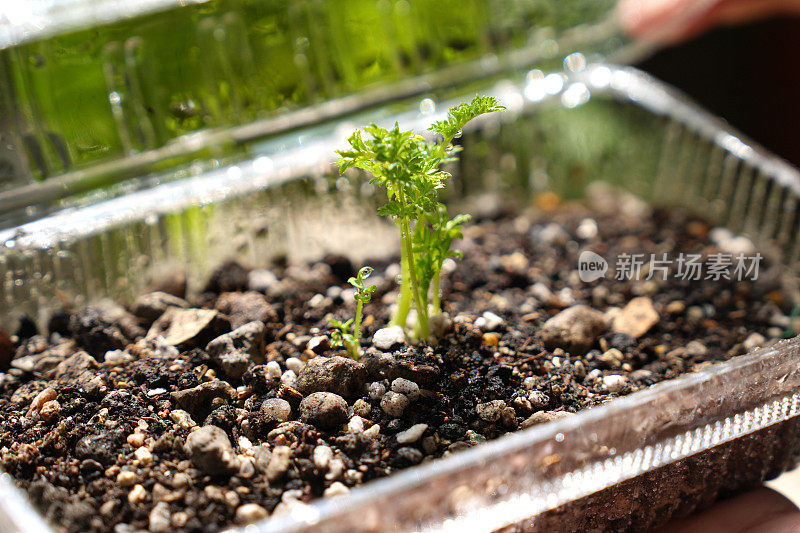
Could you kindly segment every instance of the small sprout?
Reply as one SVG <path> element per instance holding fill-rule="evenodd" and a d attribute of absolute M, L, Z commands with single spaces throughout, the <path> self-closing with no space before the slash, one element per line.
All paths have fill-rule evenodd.
<path fill-rule="evenodd" d="M 372 293 L 376 290 L 376 286 L 371 286 L 365 287 L 364 282 L 374 271 L 373 267 L 366 266 L 361 268 L 355 277 L 350 277 L 348 283 L 355 288 L 356 311 L 355 319 L 350 319 L 344 322 L 333 319 L 329 319 L 330 324 L 335 328 L 331 335 L 331 344 L 336 347 L 345 347 L 350 357 L 357 360 L 360 356 L 359 352 L 361 327 L 363 312 L 363 306 L 370 302 L 372 297 Z"/>
<path fill-rule="evenodd" d="M 360 130 L 355 131 L 348 140 L 351 149 L 336 152 L 341 156 L 338 163 L 341 173 L 353 167 L 361 169 L 371 174 L 370 182 L 386 190 L 387 202 L 377 210 L 380 215 L 392 218 L 400 231 L 402 282 L 397 311 L 391 323 L 404 327 L 412 304 L 417 310 L 416 337 L 424 341 L 428 336 L 429 304 L 434 314 L 441 312 L 439 288 L 443 261 L 449 257 L 460 257 L 460 253 L 450 249 L 454 239 L 460 238 L 463 224 L 470 220 L 468 215 L 458 215 L 451 219 L 445 206 L 439 202 L 438 191 L 445 187 L 445 180 L 451 177 L 449 173 L 439 169 L 442 164 L 454 160 L 459 148 L 453 145 L 454 139 L 458 138 L 467 122 L 480 115 L 505 109 L 492 97 L 476 96 L 472 101 L 463 103 L 451 109 L 446 119 L 433 124 L 429 129 L 442 137 L 438 141 L 428 142 L 412 131 L 400 131 L 397 122 L 390 131 L 373 124 L 362 129 L 372 138 L 365 140 Z"/>

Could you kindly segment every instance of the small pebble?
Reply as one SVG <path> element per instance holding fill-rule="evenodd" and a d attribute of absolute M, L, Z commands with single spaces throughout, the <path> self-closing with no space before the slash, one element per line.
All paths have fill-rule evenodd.
<path fill-rule="evenodd" d="M 99 513 L 101 516 L 108 517 L 112 515 L 117 504 L 117 501 L 113 500 L 108 500 L 101 505 L 99 509 Z"/>
<path fill-rule="evenodd" d="M 502 400 L 493 400 L 489 402 L 478 404 L 476 407 L 476 412 L 481 419 L 489 423 L 497 422 L 500 418 L 502 411 L 506 406 L 505 402 Z"/>
<path fill-rule="evenodd" d="M 336 430 L 348 420 L 348 409 L 347 402 L 340 396 L 336 394 L 328 392 L 316 392 L 311 394 L 302 400 L 299 407 L 301 420 L 306 423 L 311 424 L 326 430 Z"/>
<path fill-rule="evenodd" d="M 230 441 L 225 431 L 218 427 L 211 425 L 206 425 L 190 433 L 185 442 L 184 447 L 195 465 L 205 472 L 212 475 L 227 474 L 237 471 L 239 466 Z"/>
<path fill-rule="evenodd" d="M 429 324 L 430 334 L 435 338 L 442 338 L 453 328 L 453 321 L 447 313 L 440 313 L 429 317 Z"/>
<path fill-rule="evenodd" d="M 373 439 L 377 438 L 380 434 L 380 425 L 376 424 L 375 424 L 363 431 L 363 435 L 368 438 Z"/>
<path fill-rule="evenodd" d="M 61 409 L 60 403 L 56 400 L 51 400 L 46 402 L 42 406 L 40 410 L 40 415 L 44 421 L 51 421 L 59 416 Z"/>
<path fill-rule="evenodd" d="M 266 469 L 265 475 L 270 482 L 280 479 L 288 470 L 290 463 L 291 449 L 287 446 L 276 446 L 272 451 L 270 459 Z"/>
<path fill-rule="evenodd" d="M 282 385 L 289 387 L 293 387 L 297 379 L 297 376 L 295 372 L 291 370 L 286 370 L 281 376 L 280 380 Z"/>
<path fill-rule="evenodd" d="M 388 415 L 394 417 L 400 417 L 410 402 L 404 394 L 392 391 L 388 391 L 382 398 L 380 404 L 381 409 Z"/>
<path fill-rule="evenodd" d="M 135 506 L 142 502 L 147 498 L 148 494 L 145 488 L 140 484 L 136 484 L 131 490 L 128 494 L 127 498 L 129 503 Z"/>
<path fill-rule="evenodd" d="M 318 355 L 323 353 L 330 348 L 330 340 L 325 336 L 319 336 L 311 337 L 306 346 L 306 349 Z M 300 359 L 296 358 L 289 358 L 300 362 L 300 366 L 293 362 L 293 366 L 298 366 L 301 370 L 304 365 Z M 289 359 L 285 362 L 289 369 Z M 299 369 L 294 371 L 299 373 Z"/>
<path fill-rule="evenodd" d="M 685 347 L 686 353 L 692 356 L 703 356 L 707 354 L 708 350 L 705 345 L 698 341 L 694 340 L 689 342 Z"/>
<path fill-rule="evenodd" d="M 196 426 L 196 424 L 189 413 L 183 410 L 177 409 L 170 412 L 170 417 L 177 426 L 182 429 L 188 429 L 192 427 Z"/>
<path fill-rule="evenodd" d="M 353 411 L 358 415 L 365 418 L 371 413 L 372 407 L 369 403 L 362 399 L 358 399 L 353 406 Z"/>
<path fill-rule="evenodd" d="M 171 516 L 169 504 L 165 502 L 158 502 L 152 509 L 149 514 L 148 528 L 151 533 L 169 533 L 172 531 L 171 522 Z"/>
<path fill-rule="evenodd" d="M 285 363 L 287 368 L 292 371 L 296 374 L 299 374 L 302 369 L 306 364 L 300 359 L 296 357 L 291 357 L 287 359 Z"/>
<path fill-rule="evenodd" d="M 55 400 L 57 397 L 57 393 L 55 389 L 51 387 L 47 387 L 37 394 L 37 395 L 33 400 L 30 406 L 30 411 L 40 411 L 41 409 L 47 402 Z"/>
<path fill-rule="evenodd" d="M 685 310 L 686 306 L 684 302 L 679 300 L 676 300 L 669 303 L 665 308 L 665 312 L 672 315 L 678 315 L 682 314 Z"/>
<path fill-rule="evenodd" d="M 253 291 L 262 292 L 267 292 L 272 287 L 276 285 L 279 281 L 276 275 L 269 270 L 261 269 L 254 269 L 249 272 L 248 277 L 248 288 Z"/>
<path fill-rule="evenodd" d="M 377 400 L 383 397 L 386 392 L 386 387 L 382 383 L 378 382 L 373 382 L 368 385 L 367 389 L 369 397 L 373 400 Z"/>
<path fill-rule="evenodd" d="M 747 351 L 751 351 L 760 346 L 763 346 L 766 342 L 766 338 L 762 335 L 758 333 L 752 333 L 743 341 L 743 346 Z"/>
<path fill-rule="evenodd" d="M 279 422 L 283 422 L 288 421 L 291 415 L 291 406 L 288 401 L 280 398 L 271 398 L 264 401 L 261 406 L 260 411 L 268 421 Z"/>
<path fill-rule="evenodd" d="M 502 327 L 505 323 L 504 319 L 492 312 L 487 311 L 480 317 L 475 320 L 474 325 L 483 332 L 488 332 L 496 330 Z"/>
<path fill-rule="evenodd" d="M 633 299 L 627 304 L 613 321 L 612 328 L 615 332 L 625 333 L 635 338 L 639 338 L 643 335 L 659 322 L 659 314 L 655 309 L 651 299 L 646 297 L 638 297 Z"/>
<path fill-rule="evenodd" d="M 127 436 L 126 441 L 127 443 L 136 448 L 141 447 L 144 443 L 146 437 L 144 433 L 135 432 Z"/>
<path fill-rule="evenodd" d="M 545 393 L 537 390 L 533 390 L 528 394 L 527 398 L 530 403 L 532 408 L 537 409 L 543 409 L 549 404 L 550 400 L 549 396 Z"/>
<path fill-rule="evenodd" d="M 316 467 L 323 469 L 327 469 L 330 462 L 333 458 L 333 450 L 329 446 L 325 445 L 319 445 L 314 448 L 313 455 L 313 461 Z"/>
<path fill-rule="evenodd" d="M 364 429 L 364 422 L 362 418 L 358 415 L 354 415 L 348 423 L 348 430 L 350 433 L 357 434 L 363 433 Z"/>
<path fill-rule="evenodd" d="M 619 368 L 624 360 L 624 356 L 622 352 L 615 348 L 610 348 L 610 349 L 596 356 L 596 360 L 608 368 L 614 369 Z"/>
<path fill-rule="evenodd" d="M 136 484 L 137 478 L 136 474 L 134 472 L 122 470 L 117 476 L 116 479 L 117 484 L 124 488 L 130 487 Z"/>
<path fill-rule="evenodd" d="M 550 349 L 560 348 L 575 353 L 587 352 L 595 342 L 597 337 L 607 329 L 606 319 L 602 313 L 585 305 L 575 305 L 560 312 L 546 321 L 541 328 L 540 333 L 543 343 Z"/>
<path fill-rule="evenodd" d="M 266 369 L 269 376 L 279 379 L 282 374 L 282 370 L 279 363 L 275 361 L 271 361 L 266 364 Z"/>
<path fill-rule="evenodd" d="M 142 446 L 135 450 L 134 455 L 135 459 L 142 465 L 146 465 L 151 463 L 153 459 L 153 455 L 147 447 Z"/>
<path fill-rule="evenodd" d="M 333 482 L 331 486 L 324 490 L 323 495 L 325 497 L 330 497 L 348 494 L 350 490 L 347 486 L 340 482 Z"/>
<path fill-rule="evenodd" d="M 391 390 L 395 392 L 403 394 L 411 401 L 415 401 L 419 396 L 419 386 L 415 382 L 402 378 L 396 378 L 391 385 Z"/>
<path fill-rule="evenodd" d="M 396 435 L 397 444 L 408 444 L 417 442 L 428 428 L 428 424 L 420 423 L 412 426 L 406 430 L 401 432 Z"/>
<path fill-rule="evenodd" d="M 424 456 L 421 451 L 415 448 L 407 447 L 401 447 L 396 450 L 396 458 L 412 465 L 416 465 L 422 461 Z"/>
<path fill-rule="evenodd" d="M 173 514 L 171 519 L 172 525 L 178 528 L 184 527 L 187 523 L 189 519 L 188 513 L 183 511 L 178 511 Z"/>
<path fill-rule="evenodd" d="M 238 524 L 246 524 L 255 522 L 261 520 L 266 519 L 269 515 L 268 511 L 260 505 L 253 503 L 248 503 L 237 507 L 235 515 L 235 519 Z"/>
<path fill-rule="evenodd" d="M 498 346 L 500 338 L 500 335 L 496 332 L 488 332 L 483 334 L 482 339 L 482 345 L 487 346 Z"/>
<path fill-rule="evenodd" d="M 173 488 L 178 489 L 185 488 L 191 484 L 191 479 L 188 474 L 181 472 L 173 474 L 171 484 Z"/>
<path fill-rule="evenodd" d="M 525 429 L 532 426 L 545 423 L 562 418 L 573 416 L 573 413 L 562 411 L 540 411 L 531 415 L 529 418 L 522 422 L 521 427 Z"/>
<path fill-rule="evenodd" d="M 617 393 L 623 390 L 628 384 L 628 380 L 625 376 L 619 375 L 608 375 L 603 377 L 603 386 L 611 393 Z"/>

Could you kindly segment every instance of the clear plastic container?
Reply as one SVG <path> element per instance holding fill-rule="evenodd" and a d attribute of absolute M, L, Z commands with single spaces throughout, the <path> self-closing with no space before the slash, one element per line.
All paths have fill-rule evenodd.
<path fill-rule="evenodd" d="M 85 168 L 45 178 L 29 175 L 0 192 L 4 220 L 0 230 L 0 325 L 9 326 L 23 313 L 43 321 L 64 295 L 79 305 L 107 296 L 128 301 L 152 279 L 175 268 L 187 272 L 190 290 L 227 257 L 252 266 L 267 265 L 273 257 L 309 260 L 325 252 L 376 253 L 393 248 L 392 233 L 374 216 L 374 199 L 358 176 L 331 179 L 331 156 L 354 126 L 370 121 L 393 122 L 421 129 L 452 103 L 478 91 L 499 97 L 509 112 L 483 118 L 464 134 L 465 154 L 456 169 L 455 201 L 468 200 L 488 192 L 514 198 L 553 188 L 566 197 L 580 197 L 592 180 L 604 180 L 628 189 L 653 204 L 680 204 L 750 237 L 792 276 L 798 272 L 800 179 L 798 172 L 659 82 L 631 68 L 591 63 L 585 54 L 573 53 L 551 74 L 524 68 L 539 56 L 521 48 L 495 69 L 490 55 L 457 64 L 459 76 L 450 80 L 436 73 L 403 81 L 392 81 L 310 107 L 298 106 L 267 118 L 178 136 L 165 144 L 88 163 Z M 511 529 L 531 530 L 644 529 L 736 490 L 753 486 L 795 465 L 800 444 L 797 416 L 800 412 L 800 343 L 793 339 L 658 385 L 571 417 L 518 432 L 355 489 L 347 496 L 320 500 L 296 515 L 255 525 L 257 531 L 453 531 Z M 46 525 L 5 474 L 0 481 L 0 531 L 48 531 Z"/>

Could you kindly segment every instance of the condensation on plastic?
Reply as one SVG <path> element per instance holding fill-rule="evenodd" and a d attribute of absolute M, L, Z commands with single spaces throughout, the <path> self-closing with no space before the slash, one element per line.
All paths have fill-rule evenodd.
<path fill-rule="evenodd" d="M 79 303 L 107 296 L 127 298 L 135 294 L 153 274 L 167 267 L 186 269 L 194 284 L 229 255 L 255 266 L 278 254 L 302 261 L 327 250 L 352 250 L 360 238 L 371 252 L 379 251 L 388 227 L 369 215 L 370 191 L 353 177 L 329 179 L 331 156 L 355 125 L 372 119 L 420 129 L 440 116 L 452 101 L 416 100 L 410 111 L 372 110 L 250 145 L 251 158 L 228 167 L 165 179 L 154 187 L 76 207 L 0 234 L 0 324 L 23 312 L 44 319 L 59 290 Z M 572 417 L 524 430 L 352 490 L 348 496 L 320 500 L 289 515 L 249 527 L 246 531 L 371 531 L 384 529 L 438 531 L 490 530 L 514 524 L 667 465 L 797 416 L 800 409 L 799 342 L 793 339 L 658 385 Z M 491 190 L 563 188 L 565 179 L 584 166 L 600 177 L 610 177 L 655 204 L 676 203 L 702 211 L 714 221 L 750 235 L 791 273 L 796 272 L 798 241 L 796 217 L 800 174 L 664 85 L 631 68 L 589 64 L 578 55 L 568 58 L 564 73 L 529 72 L 523 80 L 509 79 L 480 91 L 499 97 L 509 112 L 484 118 L 464 135 L 465 150 L 455 183 L 463 185 L 472 178 Z M 0 507 L 10 530 L 28 530 L 39 520 L 4 475 L 0 486 Z M 768 455 L 758 478 L 794 466 L 795 452 L 789 458 Z M 797 434 L 783 434 L 785 448 L 797 451 Z"/>
<path fill-rule="evenodd" d="M 23 2 L 11 0 L 0 0 L 0 49 L 16 46 L 30 41 L 42 39 L 72 30 L 99 25 L 191 4 L 202 3 L 209 0 L 138 0 L 134 2 L 127 0 L 30 0 Z"/>
<path fill-rule="evenodd" d="M 241 141 L 281 131 L 286 113 L 307 110 L 306 120 L 368 105 L 378 105 L 526 67 L 534 62 L 558 66 L 563 56 L 576 50 L 606 58 L 633 45 L 621 34 L 614 16 L 615 0 L 482 0 L 464 3 L 456 0 L 299 0 L 187 0 L 37 0 L 0 2 L 0 226 L 21 216 L 35 217 L 69 194 L 98 189 L 197 158 L 220 158 L 237 154 Z"/>

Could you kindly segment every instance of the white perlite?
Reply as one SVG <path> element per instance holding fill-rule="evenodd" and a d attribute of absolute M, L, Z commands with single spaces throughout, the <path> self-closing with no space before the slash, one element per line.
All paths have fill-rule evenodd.
<path fill-rule="evenodd" d="M 158 502 L 153 508 L 149 514 L 149 531 L 153 533 L 168 533 L 172 531 L 171 523 L 170 522 L 171 516 L 169 504 L 165 502 Z"/>
<path fill-rule="evenodd" d="M 381 328 L 373 334 L 372 341 L 375 347 L 381 350 L 388 350 L 397 345 L 404 344 L 405 342 L 405 335 L 402 327 L 398 325 Z"/>
<path fill-rule="evenodd" d="M 392 382 L 391 387 L 392 391 L 403 394 L 410 400 L 413 401 L 419 397 L 419 386 L 415 382 L 402 378 L 397 378 Z"/>
<path fill-rule="evenodd" d="M 406 430 L 401 432 L 396 435 L 397 443 L 400 444 L 408 444 L 416 442 L 421 438 L 424 433 L 428 428 L 428 424 L 424 424 L 416 424 L 412 426 Z"/>
<path fill-rule="evenodd" d="M 400 417 L 409 404 L 408 398 L 403 394 L 392 391 L 388 391 L 382 398 L 380 404 L 382 410 L 391 417 Z"/>
<path fill-rule="evenodd" d="M 282 374 L 281 368 L 278 362 L 274 361 L 269 361 L 266 366 L 267 373 L 272 377 L 276 378 L 280 378 Z"/>
<path fill-rule="evenodd" d="M 297 379 L 296 373 L 292 370 L 287 370 L 282 374 L 281 379 L 281 384 L 288 387 L 293 387 Z"/>
<path fill-rule="evenodd" d="M 377 438 L 380 434 L 380 429 L 381 429 L 379 424 L 374 424 L 363 432 L 363 435 L 368 438 L 373 439 Z"/>
<path fill-rule="evenodd" d="M 329 446 L 325 445 L 319 445 L 314 448 L 313 455 L 313 459 L 315 466 L 321 469 L 327 469 L 330 462 L 333 457 L 333 450 Z"/>
<path fill-rule="evenodd" d="M 170 412 L 170 417 L 177 426 L 182 429 L 188 429 L 192 427 L 196 426 L 196 424 L 189 413 L 183 410 L 177 409 Z"/>
<path fill-rule="evenodd" d="M 386 392 L 386 387 L 382 383 L 378 382 L 373 382 L 368 385 L 367 389 L 369 396 L 371 400 L 376 400 L 381 398 Z"/>
<path fill-rule="evenodd" d="M 302 369 L 306 364 L 300 359 L 296 357 L 291 357 L 286 359 L 285 363 L 287 368 L 296 373 L 294 374 L 299 374 Z"/>
<path fill-rule="evenodd" d="M 144 465 L 148 464 L 152 461 L 153 457 L 151 451 L 146 447 L 143 446 L 136 449 L 134 453 L 135 458 L 140 464 Z"/>
<path fill-rule="evenodd" d="M 269 514 L 267 510 L 258 504 L 252 503 L 248 503 L 237 508 L 236 513 L 236 522 L 240 524 L 245 524 L 255 522 L 267 518 Z"/>
<path fill-rule="evenodd" d="M 291 449 L 287 446 L 277 446 L 272 450 L 272 454 L 266 470 L 266 476 L 269 481 L 275 481 L 284 475 L 288 469 L 290 463 Z"/>
<path fill-rule="evenodd" d="M 329 497 L 347 494 L 350 490 L 347 486 L 342 483 L 337 481 L 331 484 L 331 486 L 324 490 L 323 495 L 325 497 Z"/>
<path fill-rule="evenodd" d="M 626 377 L 621 375 L 608 375 L 603 377 L 603 385 L 609 392 L 614 393 L 618 393 L 627 385 L 628 381 Z"/>
<path fill-rule="evenodd" d="M 348 432 L 355 434 L 363 433 L 364 429 L 364 422 L 362 418 L 358 415 L 354 415 L 348 423 Z"/>
<path fill-rule="evenodd" d="M 495 313 L 486 311 L 481 317 L 476 319 L 474 324 L 479 330 L 486 332 L 493 331 L 504 325 L 504 320 Z"/>

